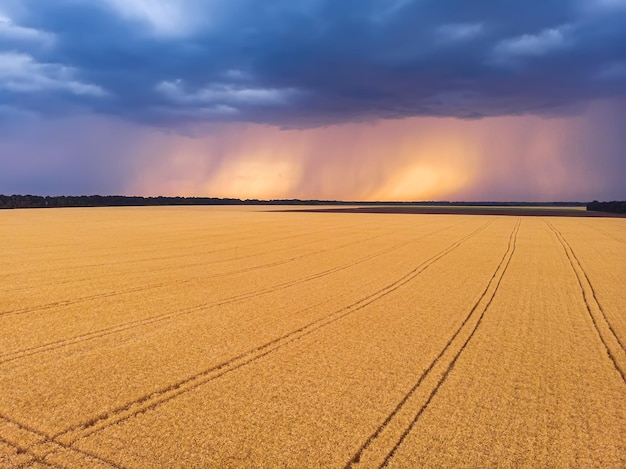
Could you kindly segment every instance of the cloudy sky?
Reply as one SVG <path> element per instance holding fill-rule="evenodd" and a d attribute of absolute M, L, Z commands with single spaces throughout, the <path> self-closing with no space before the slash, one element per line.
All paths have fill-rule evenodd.
<path fill-rule="evenodd" d="M 626 199 L 626 0 L 226 0 L 0 0 L 0 193 L 69 194 L 186 195 L 252 198 L 305 198 L 357 200 L 579 200 Z"/>

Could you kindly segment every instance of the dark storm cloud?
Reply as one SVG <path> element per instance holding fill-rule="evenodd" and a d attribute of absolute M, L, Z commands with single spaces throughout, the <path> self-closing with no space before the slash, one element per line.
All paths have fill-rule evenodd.
<path fill-rule="evenodd" d="M 211 1 L 189 0 L 62 0 L 48 2 L 9 0 L 0 12 L 0 103 L 14 110 L 55 116 L 88 110 L 131 120 L 162 125 L 202 121 L 241 121 L 300 126 L 414 116 L 452 116 L 464 118 L 517 114 L 560 114 L 575 111 L 578 106 L 594 99 L 618 97 L 626 94 L 626 0 L 534 0 L 525 2 L 496 0 L 469 2 L 442 0 L 282 0 L 263 2 L 248 0 Z"/>

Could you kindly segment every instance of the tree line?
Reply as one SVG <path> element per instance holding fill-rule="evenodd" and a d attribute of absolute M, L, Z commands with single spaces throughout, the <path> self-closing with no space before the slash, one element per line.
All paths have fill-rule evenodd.
<path fill-rule="evenodd" d="M 600 202 L 595 200 L 587 204 L 587 211 L 596 211 L 625 214 L 626 212 L 626 201 L 618 201 Z"/>
<path fill-rule="evenodd" d="M 461 202 L 439 201 L 404 202 L 369 202 L 326 200 L 278 199 L 267 200 L 206 197 L 172 197 L 162 196 L 152 197 L 112 195 L 56 196 L 20 195 L 0 195 L 0 209 L 33 208 L 82 207 L 146 206 L 168 206 L 219 205 L 427 205 L 450 206 L 535 206 L 539 207 L 552 206 L 585 206 L 583 202 Z"/>
<path fill-rule="evenodd" d="M 276 200 L 264 201 L 256 199 L 221 198 L 207 197 L 170 197 L 162 196 L 152 197 L 111 195 L 107 196 L 96 195 L 78 196 L 52 196 L 22 195 L 0 195 L 0 209 L 25 208 L 86 207 L 144 206 L 167 206 L 172 205 L 179 206 L 202 205 L 253 205 L 268 204 L 272 205 L 307 204 L 316 204 L 327 203 L 320 201 L 303 201 L 295 199 L 287 200 Z"/>

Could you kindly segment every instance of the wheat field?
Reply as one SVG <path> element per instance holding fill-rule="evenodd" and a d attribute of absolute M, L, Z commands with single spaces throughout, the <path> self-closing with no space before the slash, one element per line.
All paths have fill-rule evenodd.
<path fill-rule="evenodd" d="M 261 207 L 155 207 L 18 210 L 0 212 L 0 467 L 109 468 L 187 467 L 398 467 L 626 467 L 626 219 L 450 215 L 280 213 Z"/>

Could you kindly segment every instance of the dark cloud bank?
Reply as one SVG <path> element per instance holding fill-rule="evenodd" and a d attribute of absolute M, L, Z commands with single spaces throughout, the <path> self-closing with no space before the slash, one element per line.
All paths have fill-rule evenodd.
<path fill-rule="evenodd" d="M 286 125 L 312 125 L 377 118 L 416 116 L 452 116 L 466 118 L 525 113 L 564 113 L 591 99 L 621 96 L 626 92 L 626 3 L 618 0 L 554 1 L 518 1 L 486 0 L 478 2 L 383 0 L 318 0 L 257 2 L 252 0 L 210 1 L 58 0 L 52 3 L 26 0 L 6 9 L 0 35 L 0 88 L 5 106 L 52 114 L 72 112 L 81 107 L 145 122 L 200 120 L 239 120 Z"/>

